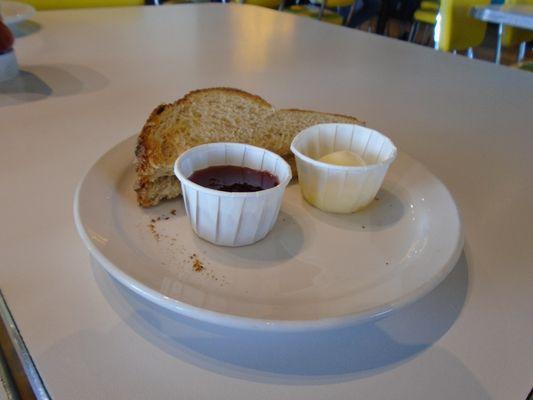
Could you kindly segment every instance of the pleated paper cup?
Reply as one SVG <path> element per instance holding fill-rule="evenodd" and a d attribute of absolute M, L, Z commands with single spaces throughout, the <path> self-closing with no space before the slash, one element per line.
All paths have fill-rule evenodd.
<path fill-rule="evenodd" d="M 174 167 L 175 175 L 180 181 L 187 214 L 194 232 L 200 237 L 216 245 L 229 246 L 242 246 L 254 243 L 265 237 L 273 227 L 277 219 L 285 189 L 292 177 L 291 168 L 282 157 L 265 149 L 245 144 L 235 143 L 211 143 L 195 147 L 183 153 L 176 161 Z M 267 171 L 278 178 L 279 184 L 272 188 L 255 192 L 225 192 L 204 187 L 193 182 L 188 179 L 194 172 L 208 167 L 227 165 L 246 167 L 261 171 Z"/>
<path fill-rule="evenodd" d="M 391 140 L 384 135 L 374 130 L 357 125 L 345 124 L 319 124 L 306 129 L 299 133 L 294 139 L 291 145 L 291 151 L 295 154 L 299 182 L 303 197 L 314 206 L 324 211 L 338 213 L 351 213 L 360 210 L 366 206 L 374 199 L 382 184 L 389 167 L 396 157 L 397 150 Z M 357 167 L 332 165 L 317 160 L 329 153 L 346 150 L 359 154 L 367 165 Z"/>

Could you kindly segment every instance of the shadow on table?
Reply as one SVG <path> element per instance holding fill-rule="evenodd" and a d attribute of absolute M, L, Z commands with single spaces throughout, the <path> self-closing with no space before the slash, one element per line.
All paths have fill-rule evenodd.
<path fill-rule="evenodd" d="M 224 375 L 261 382 L 289 384 L 317 384 L 347 381 L 378 373 L 396 366 L 414 357 L 429 347 L 447 332 L 457 318 L 464 304 L 468 289 L 468 266 L 464 252 L 453 270 L 439 286 L 417 302 L 389 314 L 381 319 L 339 329 L 319 331 L 290 333 L 277 333 L 235 329 L 217 326 L 177 315 L 151 303 L 127 289 L 99 267 L 96 260 L 92 259 L 93 273 L 102 292 L 118 315 L 138 334 L 168 354 L 198 366 Z"/>
<path fill-rule="evenodd" d="M 11 24 L 9 27 L 13 34 L 15 38 L 20 38 L 28 36 L 41 30 L 41 25 L 36 22 L 30 20 L 26 20 L 15 24 Z"/>
<path fill-rule="evenodd" d="M 0 107 L 26 103 L 42 100 L 49 97 L 58 97 L 74 95 L 96 91 L 108 86 L 109 80 L 104 76 L 98 72 L 85 66 L 66 64 L 51 64 L 47 65 L 20 66 L 20 72 L 17 77 L 0 83 Z"/>

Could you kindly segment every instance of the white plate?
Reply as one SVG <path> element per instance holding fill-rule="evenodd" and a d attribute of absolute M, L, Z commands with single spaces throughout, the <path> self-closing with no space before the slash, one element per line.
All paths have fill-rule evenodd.
<path fill-rule="evenodd" d="M 187 316 L 227 326 L 279 330 L 294 330 L 332 327 L 376 317 L 415 300 L 433 289 L 451 270 L 459 257 L 463 242 L 460 219 L 456 205 L 444 185 L 420 164 L 401 152 L 392 166 L 377 199 L 364 211 L 349 216 L 324 213 L 307 204 L 302 198 L 297 184 L 288 186 L 277 224 L 267 237 L 254 245 L 238 248 L 217 247 L 196 237 L 190 228 L 181 198 L 149 209 L 138 208 L 132 187 L 135 179 L 133 155 L 136 138 L 132 137 L 114 147 L 100 158 L 81 182 L 75 196 L 74 212 L 77 229 L 90 252 L 111 275 L 138 294 L 168 309 Z M 195 272 L 193 265 L 197 258 L 204 266 L 203 270 Z"/>
<path fill-rule="evenodd" d="M 35 13 L 35 9 L 31 5 L 24 3 L 12 1 L 6 1 L 2 0 L 0 3 L 0 13 L 2 16 L 3 20 L 6 25 L 14 24 L 23 21 L 32 17 Z"/>

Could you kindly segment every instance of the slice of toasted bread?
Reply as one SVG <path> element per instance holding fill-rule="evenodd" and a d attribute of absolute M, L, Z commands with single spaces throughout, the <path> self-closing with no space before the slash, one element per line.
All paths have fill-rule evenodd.
<path fill-rule="evenodd" d="M 150 115 L 139 137 L 136 150 L 137 164 L 137 178 L 136 189 L 139 206 L 147 207 L 155 205 L 163 200 L 177 197 L 180 193 L 179 181 L 174 177 L 173 170 L 174 160 L 183 152 L 196 145 L 212 142 L 240 142 L 262 147 L 277 153 L 291 162 L 290 144 L 295 135 L 302 130 L 315 124 L 332 122 L 362 124 L 356 118 L 339 115 L 300 110 L 276 110 L 262 98 L 240 90 L 228 88 L 213 88 L 194 91 L 172 104 L 164 104 L 157 107 Z"/>

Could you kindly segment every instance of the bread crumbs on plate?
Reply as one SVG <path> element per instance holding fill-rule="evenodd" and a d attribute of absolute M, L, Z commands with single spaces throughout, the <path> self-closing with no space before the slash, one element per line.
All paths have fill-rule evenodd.
<path fill-rule="evenodd" d="M 158 241 L 160 240 L 160 234 L 157 232 L 156 227 L 154 222 L 149 223 L 148 226 L 155 239 Z"/>
<path fill-rule="evenodd" d="M 191 257 L 193 269 L 196 272 L 200 272 L 204 270 L 204 266 L 202 262 L 196 257 L 196 254 L 194 254 Z"/>

